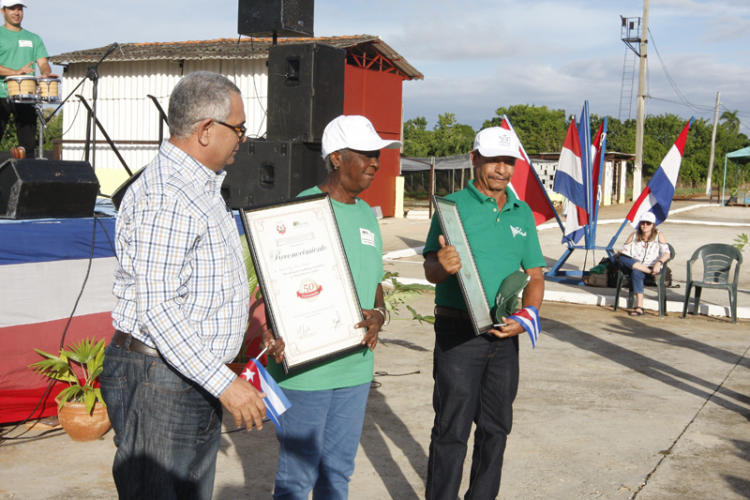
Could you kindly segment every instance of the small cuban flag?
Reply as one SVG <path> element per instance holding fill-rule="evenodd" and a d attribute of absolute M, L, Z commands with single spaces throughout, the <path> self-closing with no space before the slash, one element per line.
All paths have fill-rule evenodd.
<path fill-rule="evenodd" d="M 277 428 L 281 428 L 279 420 L 279 416 L 292 406 L 280 387 L 267 372 L 261 363 L 254 358 L 251 358 L 240 376 L 249 382 L 259 391 L 265 394 L 264 402 L 266 409 L 267 415 Z"/>
<path fill-rule="evenodd" d="M 533 306 L 527 306 L 510 316 L 510 317 L 518 322 L 530 336 L 532 347 L 535 347 L 541 331 L 539 315 L 538 309 Z"/>

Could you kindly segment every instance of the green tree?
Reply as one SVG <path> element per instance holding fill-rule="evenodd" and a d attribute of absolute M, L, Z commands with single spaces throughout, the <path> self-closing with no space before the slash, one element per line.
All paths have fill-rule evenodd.
<path fill-rule="evenodd" d="M 437 123 L 430 132 L 427 128 L 427 121 L 423 116 L 408 120 L 404 124 L 404 155 L 415 157 L 444 156 L 471 152 L 475 131 L 468 125 L 458 123 L 454 113 L 445 113 L 439 115 Z"/>
<path fill-rule="evenodd" d="M 497 108 L 494 117 L 485 121 L 483 127 L 501 125 L 502 115 L 507 115 L 525 148 L 529 154 L 561 151 L 568 125 L 568 119 L 563 109 L 551 110 L 544 106 L 524 105 Z M 422 117 L 409 120 L 404 124 L 405 152 L 408 156 L 442 156 L 470 151 L 474 133 L 470 126 L 457 123 L 453 113 L 444 113 L 439 116 L 438 122 L 431 131 L 427 129 L 427 121 Z M 644 182 L 648 181 L 659 166 L 686 123 L 688 119 L 672 114 L 646 116 L 644 127 L 644 149 L 643 168 Z M 711 148 L 712 124 L 704 119 L 696 119 L 692 124 L 683 155 L 678 184 L 683 187 L 695 187 L 705 183 Z M 717 131 L 714 164 L 721 165 L 725 154 L 750 144 L 747 136 L 740 132 L 740 123 L 737 111 L 724 111 Z M 636 120 L 621 121 L 614 118 L 608 118 L 607 151 L 634 154 Z M 734 189 L 735 184 L 744 182 L 744 171 L 731 161 L 727 174 L 727 186 Z M 591 115 L 591 130 L 594 135 L 602 120 L 599 116 Z"/>
<path fill-rule="evenodd" d="M 447 156 L 470 152 L 473 146 L 475 131 L 468 125 L 458 123 L 454 113 L 445 113 L 439 115 L 438 122 L 434 128 L 431 140 L 431 155 L 438 156 Z"/>
<path fill-rule="evenodd" d="M 405 121 L 403 129 L 404 143 L 404 156 L 424 157 L 429 155 L 430 147 L 429 140 L 430 132 L 426 130 L 427 122 L 426 118 L 422 117 L 419 117 Z"/>
<path fill-rule="evenodd" d="M 551 110 L 545 106 L 523 105 L 513 105 L 509 107 L 501 107 L 496 110 L 496 116 L 484 122 L 482 128 L 501 125 L 503 115 L 507 116 L 528 154 L 560 151 L 567 131 L 567 123 L 565 111 L 561 109 Z"/>
<path fill-rule="evenodd" d="M 63 117 L 62 112 L 49 119 L 47 126 L 44 137 L 44 150 L 53 150 L 53 140 L 62 138 Z"/>
<path fill-rule="evenodd" d="M 62 111 L 50 119 L 47 124 L 47 129 L 44 134 L 44 150 L 53 150 L 52 140 L 62 138 Z M 7 125 L 3 136 L 0 141 L 0 150 L 7 151 L 18 144 L 15 121 L 15 116 L 11 114 L 11 118 Z M 37 121 L 37 134 L 35 137 L 35 144 L 38 144 L 38 140 L 39 126 Z"/>
<path fill-rule="evenodd" d="M 741 122 L 738 116 L 738 110 L 732 111 L 727 110 L 722 113 L 720 117 L 720 122 L 727 127 L 728 131 L 738 134 L 740 129 Z"/>

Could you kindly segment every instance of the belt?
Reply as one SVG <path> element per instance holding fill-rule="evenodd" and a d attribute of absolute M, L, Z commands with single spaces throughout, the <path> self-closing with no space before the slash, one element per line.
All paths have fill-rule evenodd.
<path fill-rule="evenodd" d="M 462 310 L 441 306 L 435 306 L 434 313 L 436 317 L 440 317 L 470 321 L 470 317 L 468 312 Z"/>
<path fill-rule="evenodd" d="M 160 357 L 159 351 L 147 345 L 134 337 L 130 334 L 123 332 L 116 329 L 112 337 L 112 343 L 116 345 L 124 348 L 130 351 L 154 357 Z"/>

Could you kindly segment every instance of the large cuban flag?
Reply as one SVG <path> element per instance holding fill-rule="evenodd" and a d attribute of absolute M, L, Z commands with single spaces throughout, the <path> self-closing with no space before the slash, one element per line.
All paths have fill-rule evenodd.
<path fill-rule="evenodd" d="M 656 171 L 646 187 L 633 205 L 626 217 L 636 228 L 644 213 L 651 211 L 655 217 L 655 224 L 659 224 L 666 219 L 671 206 L 688 132 L 693 121 L 692 117 L 684 128 Z"/>
<path fill-rule="evenodd" d="M 586 204 L 587 195 L 585 186 L 580 142 L 575 121 L 571 120 L 561 153 L 553 184 L 553 190 L 565 196 L 569 201 L 566 205 L 565 213 L 566 217 L 565 228 L 563 240 L 570 240 L 577 242 L 584 234 L 584 227 L 588 222 L 588 215 L 586 209 Z"/>
<path fill-rule="evenodd" d="M 519 139 L 519 151 L 522 158 L 516 161 L 515 168 L 510 185 L 517 197 L 528 204 L 534 215 L 536 226 L 556 216 L 555 211 L 535 170 Z M 504 115 L 501 123 L 501 127 L 511 131 L 516 134 L 508 118 Z"/>
<path fill-rule="evenodd" d="M 266 409 L 266 414 L 278 428 L 281 428 L 279 418 L 291 405 L 281 388 L 267 372 L 261 363 L 252 357 L 241 374 L 241 377 L 248 381 L 258 390 L 267 396 L 263 399 Z"/>

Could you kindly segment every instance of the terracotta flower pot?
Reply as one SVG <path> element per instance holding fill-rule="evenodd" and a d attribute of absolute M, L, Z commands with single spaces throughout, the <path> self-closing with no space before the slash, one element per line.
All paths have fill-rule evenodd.
<path fill-rule="evenodd" d="M 74 402 L 67 402 L 59 409 L 58 414 L 59 422 L 70 437 L 75 441 L 89 441 L 97 439 L 107 432 L 110 427 L 110 423 L 106 408 L 101 404 L 95 404 L 93 411 L 90 415 L 86 410 L 84 403 Z"/>

